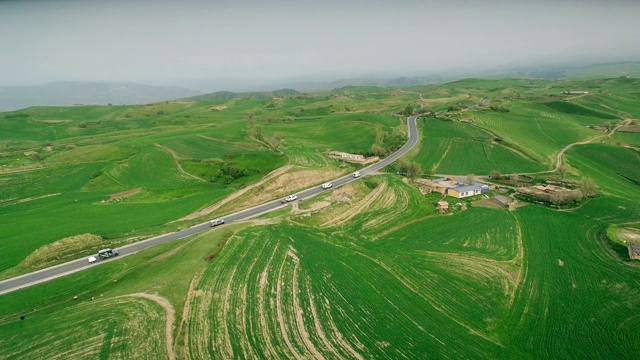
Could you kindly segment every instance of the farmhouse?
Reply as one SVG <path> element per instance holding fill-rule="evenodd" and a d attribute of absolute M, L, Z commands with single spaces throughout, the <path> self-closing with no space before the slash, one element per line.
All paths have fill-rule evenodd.
<path fill-rule="evenodd" d="M 447 195 L 459 198 L 462 198 L 471 196 L 478 195 L 488 192 L 489 188 L 486 184 L 475 183 L 473 184 L 464 186 L 460 186 L 447 189 Z"/>
<path fill-rule="evenodd" d="M 569 95 L 585 95 L 590 93 L 587 91 L 573 91 L 569 90 L 562 93 L 562 94 Z"/>
<path fill-rule="evenodd" d="M 486 193 L 489 191 L 489 186 L 482 183 L 469 181 L 468 178 L 457 177 L 455 178 L 441 178 L 433 180 L 433 182 L 442 188 L 444 188 L 444 194 L 458 198 L 463 198 Z"/>

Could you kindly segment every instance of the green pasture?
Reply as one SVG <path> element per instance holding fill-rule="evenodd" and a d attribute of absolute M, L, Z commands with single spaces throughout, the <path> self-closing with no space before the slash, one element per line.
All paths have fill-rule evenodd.
<path fill-rule="evenodd" d="M 600 135 L 595 131 L 585 126 L 594 123 L 603 123 L 605 119 L 585 117 L 579 115 L 571 116 L 554 110 L 541 104 L 534 104 L 526 102 L 512 102 L 509 113 L 500 113 L 492 111 L 481 110 L 472 115 L 474 122 L 479 126 L 491 131 L 501 138 L 504 142 L 517 149 L 536 161 L 550 167 L 555 162 L 554 155 L 564 147 L 572 143 Z"/>
<path fill-rule="evenodd" d="M 640 200 L 640 153 L 636 150 L 627 148 L 623 148 L 602 144 L 588 144 L 574 147 L 567 152 L 568 160 L 572 167 L 579 171 L 582 175 L 593 179 L 604 192 L 616 196 L 627 199 L 633 199 Z"/>
<path fill-rule="evenodd" d="M 525 279 L 520 286 L 506 322 L 511 330 L 505 335 L 511 344 L 536 358 L 629 358 L 639 350 L 634 338 L 639 330 L 637 319 L 629 310 L 639 305 L 637 276 L 639 271 L 638 266 L 627 266 L 602 239 L 608 222 L 596 221 L 591 215 L 595 211 L 604 214 L 596 205 L 588 210 L 591 214 L 558 212 L 535 206 L 530 206 L 517 210 L 516 216 L 523 229 Z M 609 202 L 617 201 L 610 198 Z"/>
<path fill-rule="evenodd" d="M 175 310 L 174 331 L 182 321 L 182 311 L 192 278 L 211 264 L 207 258 L 219 253 L 226 239 L 243 226 L 235 226 L 213 231 L 190 238 L 168 243 L 140 252 L 136 255 L 104 264 L 76 274 L 2 296 L 3 300 L 0 304 L 0 353 L 7 359 L 37 358 L 42 357 L 62 359 L 72 357 L 88 358 L 121 356 L 127 358 L 137 358 L 144 351 L 143 357 L 167 357 L 165 326 L 168 313 L 156 302 L 136 295 L 141 293 L 159 296 L 167 301 Z M 174 350 L 180 354 L 181 346 L 174 345 Z M 171 334 L 173 339 L 181 339 L 179 334 Z"/>
<path fill-rule="evenodd" d="M 528 172 L 541 171 L 545 169 L 544 165 L 538 163 L 515 148 L 497 141 L 492 134 L 477 128 L 470 124 L 430 118 L 426 118 L 421 126 L 423 135 L 420 152 L 413 158 L 420 163 L 424 170 L 430 170 L 436 173 L 465 175 L 470 173 L 479 174 L 487 174 L 496 169 L 503 173 Z"/>
<path fill-rule="evenodd" d="M 625 144 L 632 146 L 639 147 L 640 145 L 640 133 L 620 132 L 616 132 L 613 137 L 616 140 L 622 141 Z"/>
<path fill-rule="evenodd" d="M 420 120 L 421 143 L 413 158 L 426 170 L 449 174 L 523 173 L 551 170 L 558 152 L 569 144 L 600 136 L 597 143 L 573 146 L 565 155 L 573 179 L 590 178 L 599 185 L 598 195 L 569 210 L 556 210 L 531 203 L 514 211 L 474 207 L 445 214 L 436 213 L 437 194 L 425 195 L 396 175 L 376 175 L 324 193 L 250 222 L 220 226 L 196 236 L 163 244 L 68 276 L 0 296 L 0 359 L 55 358 L 195 358 L 459 358 L 464 359 L 633 358 L 640 350 L 637 340 L 640 326 L 634 311 L 640 304 L 639 265 L 628 257 L 625 247 L 608 240 L 607 229 L 637 223 L 640 212 L 640 156 L 637 149 L 620 146 L 619 141 L 636 146 L 635 134 L 617 132 L 612 139 L 586 125 L 606 125 L 640 113 L 636 79 L 550 81 L 522 79 L 488 80 L 468 79 L 446 84 L 399 89 L 347 87 L 319 94 L 282 93 L 248 97 L 226 96 L 135 106 L 36 107 L 0 115 L 0 278 L 23 274 L 20 262 L 38 248 L 69 236 L 87 233 L 101 236 L 108 248 L 193 224 L 173 221 L 212 204 L 286 164 L 309 169 L 336 169 L 340 164 L 323 156 L 325 150 L 367 152 L 375 141 L 375 126 L 399 139 L 405 130 L 404 118 L 395 116 L 408 105 L 425 104 L 444 116 Z M 266 138 L 280 132 L 283 141 L 277 150 L 248 136 L 250 116 Z M 509 112 L 474 106 L 486 98 Z M 588 96 L 563 97 L 560 93 L 569 89 L 590 91 Z M 166 334 L 167 312 L 161 305 L 173 308 L 173 319 Z M 133 196 L 111 199 L 114 194 L 139 188 Z M 465 111 L 447 111 L 450 105 L 470 105 Z M 88 248 L 82 258 L 96 251 Z"/>

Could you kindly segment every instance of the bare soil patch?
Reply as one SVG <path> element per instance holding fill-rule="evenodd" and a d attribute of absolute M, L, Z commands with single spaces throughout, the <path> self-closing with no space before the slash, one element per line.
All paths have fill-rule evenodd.
<path fill-rule="evenodd" d="M 357 197 L 357 193 L 355 187 L 352 185 L 346 185 L 342 187 L 333 191 L 332 198 L 337 201 L 344 202 L 350 202 Z"/>
<path fill-rule="evenodd" d="M 234 193 L 222 200 L 210 206 L 198 211 L 188 215 L 178 220 L 179 221 L 191 220 L 199 217 L 207 215 L 218 209 L 224 205 L 236 199 L 251 190 L 264 185 L 266 183 L 283 174 L 292 168 L 290 164 L 277 169 L 273 171 L 268 174 L 255 184 L 248 186 L 243 189 Z"/>
<path fill-rule="evenodd" d="M 472 203 L 472 206 L 477 207 L 482 207 L 486 208 L 499 209 L 504 207 L 500 205 L 490 199 L 481 199 L 483 200 L 479 200 Z"/>
<path fill-rule="evenodd" d="M 242 196 L 236 197 L 239 199 L 231 203 L 227 203 L 223 210 L 231 212 L 252 207 L 277 198 L 281 198 L 290 194 L 294 194 L 298 191 L 308 188 L 322 182 L 336 178 L 344 173 L 337 170 L 301 170 L 285 173 L 271 178 L 267 181 L 259 183 L 252 187 L 251 191 L 245 191 Z"/>
<path fill-rule="evenodd" d="M 515 200 L 511 203 L 509 205 L 509 209 L 510 211 L 514 211 L 522 207 L 527 206 L 527 203 Z"/>
<path fill-rule="evenodd" d="M 68 120 L 56 120 L 49 119 L 45 120 L 37 120 L 35 121 L 47 124 L 62 124 L 67 123 L 70 121 Z"/>
<path fill-rule="evenodd" d="M 307 209 L 301 209 L 300 210 L 299 205 L 296 201 L 292 207 L 292 213 L 297 214 L 301 214 L 314 212 L 330 206 L 332 202 L 326 201 L 319 201 L 312 203 L 310 207 Z"/>
<path fill-rule="evenodd" d="M 115 200 L 132 196 L 137 194 L 142 191 L 142 188 L 138 188 L 134 189 L 109 195 L 109 200 Z"/>
<path fill-rule="evenodd" d="M 640 230 L 636 229 L 628 228 L 624 229 L 621 229 L 617 235 L 619 239 L 628 242 L 633 243 L 640 242 Z"/>
<path fill-rule="evenodd" d="M 50 194 L 34 197 L 27 198 L 16 201 L 16 203 L 21 203 L 36 200 L 50 197 L 59 195 L 62 193 L 53 193 L 55 194 Z"/>
<path fill-rule="evenodd" d="M 334 226 L 342 224 L 348 221 L 365 209 L 366 209 L 379 198 L 383 194 L 387 187 L 387 183 L 385 182 L 378 186 L 372 191 L 363 199 L 351 208 L 339 214 L 333 218 L 323 223 L 321 226 L 325 227 L 328 226 Z"/>
<path fill-rule="evenodd" d="M 86 253 L 92 250 L 96 251 L 105 244 L 100 236 L 91 234 L 83 234 L 65 238 L 39 248 L 22 261 L 18 266 L 24 269 L 32 271 L 48 267 L 72 258 L 77 258 L 78 254 Z"/>

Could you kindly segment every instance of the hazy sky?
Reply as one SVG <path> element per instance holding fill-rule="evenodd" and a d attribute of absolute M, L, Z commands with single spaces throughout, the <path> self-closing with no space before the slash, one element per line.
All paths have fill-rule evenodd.
<path fill-rule="evenodd" d="M 258 0 L 250 1 L 146 1 L 90 0 L 72 1 L 0 1 L 0 85 L 35 84 L 49 81 L 72 80 L 156 82 L 184 78 L 251 78 L 281 80 L 309 76 L 332 78 L 382 73 L 393 75 L 413 75 L 452 71 L 494 69 L 572 62 L 579 64 L 623 60 L 640 60 L 640 1 L 572 1 L 504 1 L 500 0 L 396 1 L 313 0 L 279 1 Z"/>

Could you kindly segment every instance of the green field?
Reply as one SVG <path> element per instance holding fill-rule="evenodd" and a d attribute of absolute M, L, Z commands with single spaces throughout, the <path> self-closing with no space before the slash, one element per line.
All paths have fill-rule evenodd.
<path fill-rule="evenodd" d="M 9 277 L 31 270 L 20 263 L 35 250 L 67 237 L 87 233 L 102 236 L 105 248 L 180 228 L 307 186 L 313 186 L 356 168 L 325 157 L 326 149 L 366 153 L 376 141 L 376 127 L 395 141 L 404 137 L 405 124 L 397 114 L 409 105 L 438 113 L 420 118 L 420 145 L 409 156 L 427 172 L 484 176 L 496 169 L 504 174 L 551 171 L 557 153 L 569 144 L 592 139 L 593 143 L 577 144 L 565 153 L 569 181 L 591 179 L 598 187 L 598 195 L 569 208 L 557 209 L 531 203 L 513 210 L 479 207 L 470 201 L 446 198 L 453 210 L 448 216 L 435 211 L 442 194 L 423 195 L 417 187 L 396 174 L 376 174 L 241 224 L 228 224 L 197 235 L 168 243 L 55 280 L 0 296 L 0 358 L 173 358 L 178 359 L 229 358 L 463 358 L 468 359 L 635 358 L 639 351 L 640 320 L 634 310 L 640 306 L 640 264 L 630 259 L 625 246 L 607 239 L 607 229 L 637 226 L 640 215 L 640 156 L 630 133 L 602 133 L 586 126 L 613 125 L 640 111 L 629 92 L 636 82 L 617 80 L 468 80 L 402 90 L 373 87 L 349 87 L 319 94 L 254 94 L 245 98 L 219 95 L 191 100 L 136 106 L 32 108 L 0 115 L 0 276 Z M 182 218 L 239 192 L 245 192 L 208 215 Z M 590 96 L 562 97 L 560 91 L 587 89 Z M 250 137 L 252 126 L 260 126 L 263 138 Z M 278 133 L 283 137 L 278 147 L 266 140 Z M 89 247 L 76 257 L 83 257 L 96 251 Z M 478 105 L 487 98 L 492 106 Z"/>

